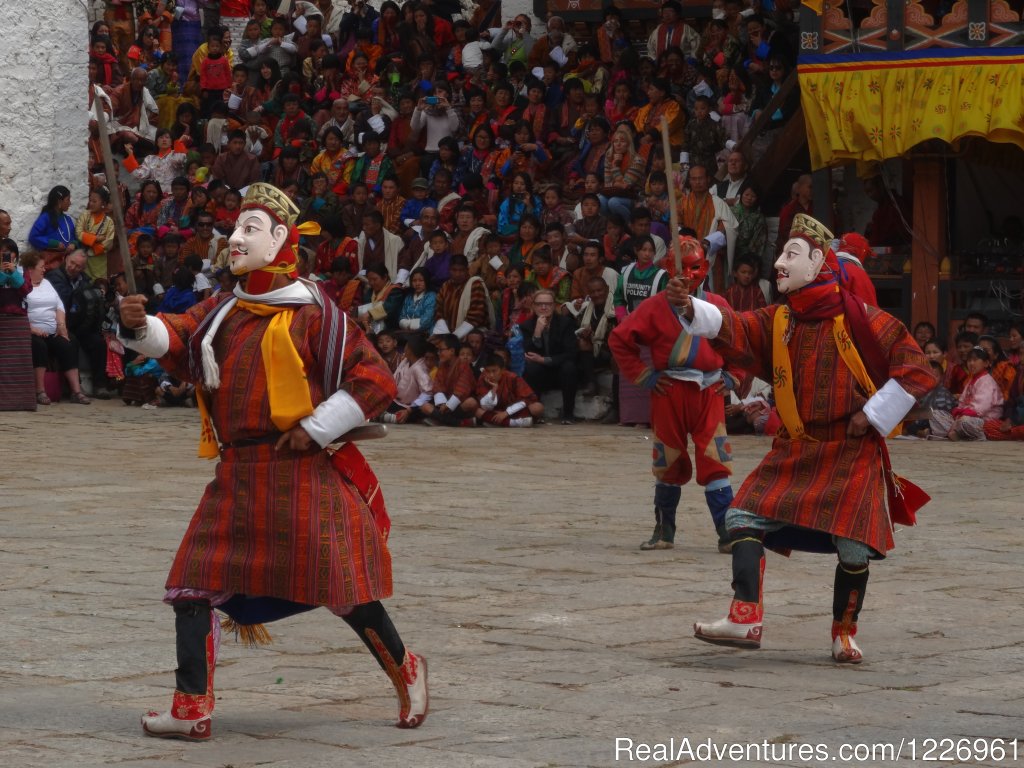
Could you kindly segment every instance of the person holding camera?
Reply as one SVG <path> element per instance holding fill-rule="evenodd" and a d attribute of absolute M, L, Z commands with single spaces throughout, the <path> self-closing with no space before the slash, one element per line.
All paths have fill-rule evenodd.
<path fill-rule="evenodd" d="M 421 176 L 427 177 L 434 162 L 439 156 L 439 143 L 444 137 L 456 135 L 460 125 L 460 119 L 458 113 L 450 102 L 448 85 L 439 81 L 420 98 L 413 112 L 410 124 L 413 137 L 417 136 L 426 128 L 426 137 L 424 150 L 420 158 L 420 166 Z"/>
<path fill-rule="evenodd" d="M 502 57 L 503 62 L 507 65 L 514 61 L 518 61 L 526 65 L 531 51 L 535 43 L 535 39 L 531 34 L 531 21 L 528 16 L 521 14 L 508 21 L 492 42 L 494 48 L 503 52 Z"/>
<path fill-rule="evenodd" d="M 5 236 L 0 242 L 0 411 L 37 410 L 33 387 L 31 332 L 24 299 L 32 291 L 32 285 L 18 265 L 19 252 L 17 244 Z"/>

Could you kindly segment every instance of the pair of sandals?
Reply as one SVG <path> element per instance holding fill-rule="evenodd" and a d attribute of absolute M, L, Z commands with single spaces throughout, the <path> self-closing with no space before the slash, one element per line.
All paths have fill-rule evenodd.
<path fill-rule="evenodd" d="M 70 402 L 82 405 L 87 405 L 91 404 L 91 400 L 82 392 L 73 393 L 70 397 Z M 37 404 L 42 405 L 51 405 L 52 401 L 44 391 L 37 392 Z"/>

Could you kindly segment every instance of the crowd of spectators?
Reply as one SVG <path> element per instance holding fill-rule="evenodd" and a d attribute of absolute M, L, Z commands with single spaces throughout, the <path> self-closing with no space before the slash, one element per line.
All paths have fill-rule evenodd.
<path fill-rule="evenodd" d="M 434 424 L 528 426 L 545 417 L 539 396 L 554 389 L 561 396 L 552 418 L 575 421 L 578 398 L 609 394 L 598 382 L 612 380 L 608 423 L 646 424 L 646 394 L 616 377 L 607 335 L 640 301 L 663 288 L 670 270 L 669 187 L 675 185 L 680 230 L 701 240 L 713 267 L 707 285 L 741 310 L 772 301 L 771 267 L 776 251 L 749 170 L 798 107 L 798 88 L 774 101 L 794 65 L 798 24 L 790 2 L 716 0 L 711 18 L 691 19 L 676 0 L 661 4 L 659 20 L 645 39 L 629 39 L 622 11 L 610 4 L 601 24 L 581 34 L 554 15 L 539 30 L 526 14 L 501 22 L 498 6 L 424 0 L 343 3 L 264 0 L 112 0 L 89 34 L 90 107 L 99 98 L 120 169 L 118 180 L 105 178 L 97 122 L 90 122 L 90 192 L 83 211 L 74 217 L 67 187 L 54 187 L 30 233 L 28 245 L 40 266 L 25 267 L 26 284 L 0 284 L 11 304 L 25 305 L 37 271 L 57 289 L 69 330 L 39 334 L 32 323 L 34 363 L 63 370 L 74 402 L 89 402 L 76 382 L 79 348 L 88 361 L 93 393 L 150 406 L 191 403 L 188 385 L 161 376 L 159 368 L 120 349 L 109 330 L 125 287 L 110 211 L 111 194 L 122 197 L 137 288 L 150 297 L 153 311 L 179 311 L 233 284 L 225 247 L 247 185 L 265 179 L 286 191 L 322 235 L 302 238 L 301 274 L 322 284 L 339 306 L 372 334 L 399 381 L 399 398 L 383 419 Z M 736 394 L 730 413 L 738 427 L 771 428 L 769 388 Z M 780 242 L 796 212 L 812 212 L 810 176 L 799 178 L 780 214 Z M 674 166 L 667 168 L 660 135 L 666 121 Z M 150 383 L 124 394 L 122 381 L 134 375 Z M 36 384 L 38 403 L 52 399 Z"/>

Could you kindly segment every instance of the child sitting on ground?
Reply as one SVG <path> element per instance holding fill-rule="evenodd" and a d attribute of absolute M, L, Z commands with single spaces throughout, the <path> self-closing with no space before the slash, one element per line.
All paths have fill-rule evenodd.
<path fill-rule="evenodd" d="M 434 376 L 433 402 L 423 404 L 420 409 L 426 418 L 423 422 L 429 426 L 441 424 L 449 426 L 476 426 L 473 416 L 479 404 L 473 396 L 475 382 L 469 365 L 458 358 L 461 345 L 459 339 L 453 334 L 443 334 L 438 337 L 435 344 L 439 360 L 437 370 Z"/>
<path fill-rule="evenodd" d="M 490 355 L 487 360 L 476 386 L 476 393 L 479 400 L 479 407 L 476 411 L 476 416 L 484 425 L 504 427 L 532 427 L 535 419 L 539 419 L 543 416 L 544 408 L 536 394 L 523 378 L 507 370 L 505 359 L 499 355 Z"/>
<path fill-rule="evenodd" d="M 1002 417 L 1003 397 L 998 384 L 988 371 L 991 363 L 988 353 L 981 346 L 975 346 L 967 353 L 967 368 L 970 376 L 959 399 L 959 405 L 952 410 L 953 424 L 948 433 L 949 440 L 985 440 L 984 422 Z"/>
<path fill-rule="evenodd" d="M 433 392 L 433 386 L 428 365 L 427 353 L 434 349 L 424 337 L 416 335 L 410 337 L 406 344 L 403 356 L 394 372 L 394 376 L 397 388 L 396 398 L 380 418 L 381 422 L 402 424 L 419 415 L 421 407 L 430 403 Z"/>
<path fill-rule="evenodd" d="M 175 314 L 183 313 L 199 301 L 193 289 L 195 279 L 193 274 L 187 267 L 181 267 L 175 271 L 172 277 L 172 287 L 166 291 L 160 304 L 158 311 L 162 313 Z"/>

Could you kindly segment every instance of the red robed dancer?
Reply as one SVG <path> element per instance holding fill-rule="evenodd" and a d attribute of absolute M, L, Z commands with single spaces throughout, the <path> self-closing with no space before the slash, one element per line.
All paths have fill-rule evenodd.
<path fill-rule="evenodd" d="M 705 487 L 705 496 L 719 539 L 719 550 L 726 554 L 732 547 L 725 527 L 725 515 L 733 500 L 731 454 L 725 425 L 724 392 L 736 389 L 745 377 L 741 370 L 725 364 L 721 355 L 705 340 L 686 331 L 663 292 L 644 300 L 611 334 L 608 341 L 623 378 L 651 391 L 651 422 L 655 437 L 652 468 L 656 481 L 654 497 L 655 527 L 651 538 L 640 545 L 643 550 L 669 549 L 674 546 L 677 508 L 683 486 L 693 478 L 693 468 L 687 452 L 688 440 L 693 439 L 697 483 Z M 729 306 L 722 297 L 702 290 L 710 265 L 697 239 L 680 236 L 683 276 L 688 292 L 722 308 Z M 653 368 L 641 356 L 642 347 L 649 347 Z"/>
<path fill-rule="evenodd" d="M 395 385 L 388 368 L 357 325 L 338 311 L 316 284 L 297 279 L 296 254 L 301 228 L 294 226 L 299 210 L 280 190 L 266 183 L 250 185 L 230 241 L 230 269 L 242 279 L 233 294 L 215 296 L 182 314 L 145 317 L 143 297 L 126 297 L 121 305 L 122 341 L 140 353 L 157 358 L 168 373 L 196 384 L 202 420 L 200 456 L 221 458 L 177 553 L 165 586 L 176 616 L 177 654 L 176 686 L 170 711 L 144 714 L 141 725 L 149 736 L 209 739 L 214 701 L 213 679 L 220 629 L 213 608 L 224 612 L 245 639 L 268 641 L 262 623 L 325 606 L 353 628 L 391 679 L 400 700 L 398 727 L 415 728 L 426 718 L 428 703 L 425 659 L 407 650 L 380 601 L 392 594 L 391 558 L 386 543 L 389 524 L 376 478 L 357 449 L 349 442 L 333 453 L 324 449 L 384 410 L 395 396 Z"/>
<path fill-rule="evenodd" d="M 742 485 L 725 521 L 732 542 L 734 598 L 725 619 L 695 623 L 695 637 L 708 642 L 757 649 L 762 639 L 764 546 L 787 554 L 791 548 L 838 553 L 833 596 L 832 657 L 838 663 L 859 663 L 864 657 L 854 638 L 868 580 L 868 559 L 882 557 L 894 546 L 892 522 L 913 524 L 913 513 L 928 499 L 919 488 L 893 475 L 884 439 L 936 382 L 925 357 L 904 325 L 887 313 L 869 306 L 838 283 L 839 261 L 829 245 L 833 235 L 817 220 L 799 213 L 776 265 L 778 289 L 788 300 L 788 306 L 775 305 L 743 314 L 689 296 L 684 281 L 672 280 L 669 298 L 679 308 L 690 333 L 711 338 L 717 351 L 759 377 L 772 381 L 782 427 L 767 456 Z"/>

